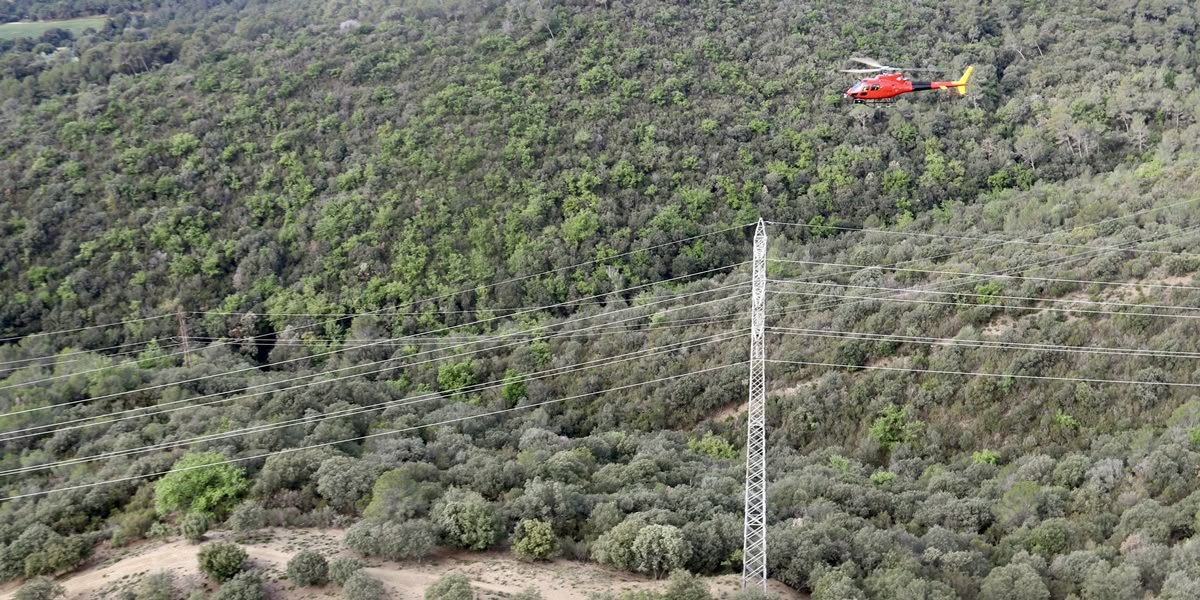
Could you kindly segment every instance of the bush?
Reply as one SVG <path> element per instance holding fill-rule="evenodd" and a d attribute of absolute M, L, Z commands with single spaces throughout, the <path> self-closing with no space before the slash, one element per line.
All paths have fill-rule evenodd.
<path fill-rule="evenodd" d="M 533 519 L 526 519 L 518 522 L 513 534 L 513 552 L 519 558 L 527 560 L 545 560 L 558 554 L 560 550 L 557 538 L 554 533 L 552 525 L 548 521 Z"/>
<path fill-rule="evenodd" d="M 287 573 L 289 580 L 298 585 L 304 586 L 323 585 L 328 581 L 328 563 L 322 555 L 313 551 L 301 551 L 289 560 L 287 564 Z"/>
<path fill-rule="evenodd" d="M 701 578 L 684 570 L 676 570 L 671 573 L 669 582 L 663 593 L 663 598 L 671 600 L 712 600 L 712 596 L 708 591 L 707 586 Z"/>
<path fill-rule="evenodd" d="M 386 591 L 382 583 L 362 570 L 357 570 L 347 579 L 343 587 L 343 593 L 346 600 L 384 600 L 387 596 Z"/>
<path fill-rule="evenodd" d="M 1047 600 L 1050 596 L 1048 589 L 1036 571 L 1030 566 L 1026 564 L 1012 564 L 992 569 L 982 582 L 979 596 L 980 600 Z"/>
<path fill-rule="evenodd" d="M 433 521 L 445 532 L 446 540 L 452 545 L 474 550 L 484 550 L 498 541 L 502 535 L 503 527 L 501 520 L 495 508 L 476 492 L 456 490 L 451 489 L 435 506 L 432 512 Z"/>
<path fill-rule="evenodd" d="M 136 600 L 173 600 L 176 592 L 174 586 L 172 574 L 168 571 L 160 571 L 148 575 L 142 579 L 136 594 Z"/>
<path fill-rule="evenodd" d="M 189 513 L 182 518 L 179 525 L 180 533 L 186 539 L 194 543 L 202 541 L 209 527 L 209 520 L 204 514 L 198 513 Z"/>
<path fill-rule="evenodd" d="M 14 600 L 50 600 L 64 596 L 66 592 L 63 586 L 48 578 L 44 577 L 37 577 L 30 580 L 15 593 Z"/>
<path fill-rule="evenodd" d="M 391 560 L 400 561 L 423 558 L 429 555 L 436 546 L 437 538 L 436 529 L 430 521 L 418 519 L 400 523 L 363 521 L 350 528 L 345 534 L 345 542 L 352 549 L 362 554 L 380 557 Z"/>
<path fill-rule="evenodd" d="M 340 587 L 345 585 L 347 581 L 352 575 L 365 567 L 365 564 L 359 559 L 352 557 L 339 557 L 330 562 L 328 568 L 328 575 L 330 580 L 336 585 Z"/>
<path fill-rule="evenodd" d="M 683 537 L 680 529 L 669 525 L 649 525 L 639 530 L 632 547 L 638 570 L 652 574 L 657 579 L 669 571 L 682 568 L 690 557 L 692 552 L 691 546 Z"/>
<path fill-rule="evenodd" d="M 263 509 L 256 503 L 251 501 L 246 501 L 239 504 L 231 513 L 227 521 L 227 526 L 236 533 L 242 534 L 257 530 L 263 527 L 265 523 L 265 517 Z"/>
<path fill-rule="evenodd" d="M 425 591 L 425 600 L 471 600 L 475 597 L 469 581 L 463 574 L 453 573 L 444 576 L 438 580 Z"/>
<path fill-rule="evenodd" d="M 264 600 L 266 596 L 263 584 L 258 573 L 251 571 L 239 573 L 221 586 L 217 593 L 213 595 L 212 600 Z"/>
<path fill-rule="evenodd" d="M 202 547 L 198 555 L 199 562 L 201 571 L 215 580 L 221 582 L 230 580 L 242 570 L 243 564 L 247 557 L 246 552 L 236 544 L 225 542 L 216 542 Z"/>
<path fill-rule="evenodd" d="M 242 469 L 226 464 L 218 464 L 225 460 L 224 456 L 216 452 L 186 455 L 175 463 L 171 472 L 158 481 L 155 487 L 155 507 L 159 514 L 166 514 L 174 510 L 181 509 L 191 512 L 212 513 L 223 513 L 247 488 Z"/>

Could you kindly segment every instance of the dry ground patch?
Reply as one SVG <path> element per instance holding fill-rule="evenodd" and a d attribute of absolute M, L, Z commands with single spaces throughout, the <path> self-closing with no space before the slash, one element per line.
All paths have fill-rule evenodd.
<path fill-rule="evenodd" d="M 659 589 L 666 583 L 606 568 L 597 564 L 563 560 L 540 564 L 523 563 L 502 552 L 471 553 L 447 551 L 422 564 L 368 560 L 368 571 L 390 588 L 390 597 L 402 600 L 422 600 L 426 588 L 446 573 L 459 572 L 470 578 L 479 598 L 502 598 L 531 587 L 537 590 L 548 600 L 584 600 L 594 593 Z M 144 575 L 163 570 L 172 572 L 178 589 L 215 588 L 198 570 L 196 555 L 200 546 L 183 540 L 147 542 L 127 548 L 100 552 L 83 570 L 61 577 L 59 581 L 67 590 L 67 600 L 116 598 L 122 589 L 134 589 Z M 302 549 L 317 550 L 329 557 L 348 553 L 341 542 L 343 532 L 339 530 L 304 529 L 298 530 L 271 529 L 243 542 L 251 567 L 263 571 L 271 600 L 328 600 L 342 597 L 339 589 L 333 586 L 298 588 L 288 583 L 284 576 L 287 561 Z M 710 590 L 717 598 L 736 591 L 740 580 L 735 574 L 707 578 Z M 773 581 L 773 590 L 786 598 L 805 598 Z M 18 585 L 10 583 L 0 588 L 0 598 L 11 599 Z M 232 538 L 224 532 L 210 534 L 208 541 Z"/>

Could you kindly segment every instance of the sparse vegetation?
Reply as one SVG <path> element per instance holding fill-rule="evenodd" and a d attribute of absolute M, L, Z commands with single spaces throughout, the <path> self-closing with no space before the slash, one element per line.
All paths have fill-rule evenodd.
<path fill-rule="evenodd" d="M 346 600 L 384 600 L 387 596 L 386 589 L 382 583 L 362 570 L 356 570 L 348 577 L 343 585 L 343 595 Z"/>
<path fill-rule="evenodd" d="M 364 568 L 365 564 L 359 559 L 352 557 L 338 557 L 329 562 L 328 567 L 328 574 L 331 581 L 336 585 L 340 587 L 345 585 L 350 576 Z"/>
<path fill-rule="evenodd" d="M 287 563 L 287 571 L 288 579 L 297 585 L 304 586 L 323 585 L 329 580 L 329 566 L 324 556 L 314 551 L 306 550 L 295 554 Z"/>
<path fill-rule="evenodd" d="M 199 565 L 202 572 L 206 575 L 219 582 L 229 581 L 236 575 L 242 571 L 243 565 L 247 557 L 246 551 L 236 544 L 225 542 L 215 542 L 202 546 L 198 554 Z"/>

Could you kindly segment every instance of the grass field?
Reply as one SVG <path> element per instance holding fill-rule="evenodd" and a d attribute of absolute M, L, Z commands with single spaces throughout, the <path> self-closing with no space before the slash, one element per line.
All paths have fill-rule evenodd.
<path fill-rule="evenodd" d="M 36 38 L 46 31 L 53 28 L 62 28 L 77 34 L 88 28 L 100 29 L 108 19 L 104 16 L 98 16 L 56 21 L 20 22 L 0 24 L 0 39 L 14 39 L 24 37 L 31 37 Z"/>

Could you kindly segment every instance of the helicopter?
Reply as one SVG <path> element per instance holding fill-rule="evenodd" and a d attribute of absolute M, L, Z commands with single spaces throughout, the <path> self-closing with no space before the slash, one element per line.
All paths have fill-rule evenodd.
<path fill-rule="evenodd" d="M 965 95 L 968 81 L 973 71 L 973 66 L 968 66 L 958 81 L 911 81 L 904 76 L 903 72 L 928 71 L 939 71 L 939 69 L 911 68 L 903 68 L 888 66 L 872 59 L 857 57 L 849 60 L 865 65 L 870 68 L 844 69 L 840 71 L 847 73 L 882 73 L 877 76 L 861 80 L 845 92 L 846 96 L 854 100 L 855 104 L 890 104 L 895 102 L 897 96 L 910 92 L 939 89 L 956 89 L 960 95 Z"/>

